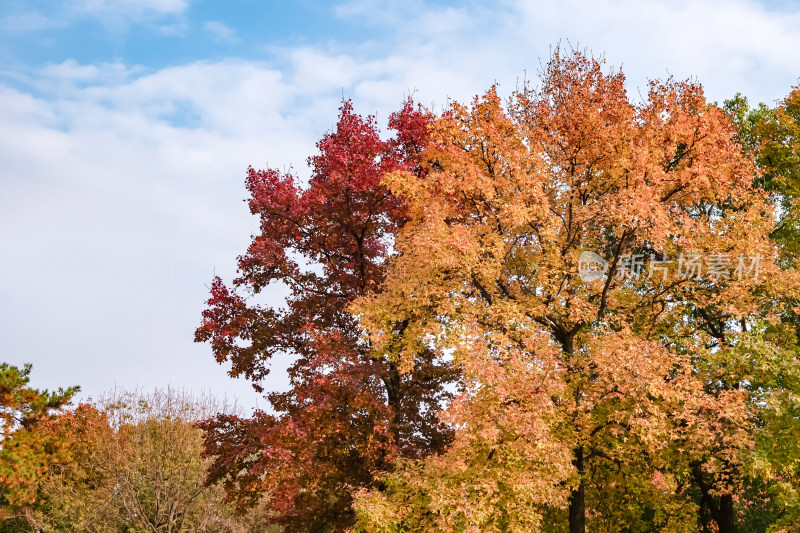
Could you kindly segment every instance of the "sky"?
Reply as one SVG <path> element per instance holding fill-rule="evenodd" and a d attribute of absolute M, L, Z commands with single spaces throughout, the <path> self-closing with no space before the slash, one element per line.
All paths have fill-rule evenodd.
<path fill-rule="evenodd" d="M 243 408 L 268 407 L 247 382 L 227 377 L 227 366 L 216 364 L 209 346 L 192 342 L 214 274 L 229 281 L 259 222 L 246 210 L 244 180 L 246 167 L 291 169 L 302 179 L 309 177 L 305 160 L 315 153 L 315 142 L 334 126 L 342 97 L 352 99 L 356 110 L 384 122 L 408 95 L 437 111 L 450 100 L 466 102 L 496 82 L 506 96 L 524 79 L 534 80 L 555 45 L 584 49 L 625 73 L 629 98 L 640 102 L 650 80 L 670 76 L 702 82 L 709 100 L 717 102 L 741 92 L 753 102 L 776 103 L 800 78 L 800 1 L 708 0 L 562 0 L 475 2 L 384 1 L 356 0 L 340 2 L 245 0 L 0 0 L 0 362 L 33 364 L 32 386 L 50 388 L 79 384 L 82 401 L 114 388 L 141 389 L 170 386 L 236 399 Z M 269 390 L 286 389 L 285 360 L 277 360 L 264 386 Z M 283 291 L 269 290 L 263 298 L 279 305 Z"/>

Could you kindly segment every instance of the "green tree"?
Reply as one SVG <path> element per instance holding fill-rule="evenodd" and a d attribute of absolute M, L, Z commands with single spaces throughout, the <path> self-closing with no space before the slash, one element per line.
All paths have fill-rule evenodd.
<path fill-rule="evenodd" d="M 66 407 L 79 389 L 77 386 L 52 392 L 36 389 L 29 386 L 32 365 L 28 364 L 21 368 L 5 363 L 0 363 L 0 520 L 3 528 L 15 528 L 20 516 L 35 502 L 38 482 L 54 461 L 62 461 L 68 456 L 64 440 L 54 434 L 44 438 L 39 435 L 38 429 Z"/>
<path fill-rule="evenodd" d="M 762 354 L 758 364 L 758 378 L 747 382 L 754 411 L 757 415 L 757 444 L 752 453 L 750 479 L 747 493 L 740 499 L 750 503 L 749 508 L 740 505 L 744 523 L 741 529 L 749 531 L 773 531 L 796 527 L 800 522 L 800 397 L 800 307 L 797 299 L 788 298 L 782 304 L 782 322 L 767 329 L 767 334 L 787 350 Z M 770 236 L 776 242 L 783 266 L 796 268 L 800 257 L 800 153 L 800 86 L 796 86 L 773 109 L 763 104 L 750 108 L 747 99 L 738 94 L 732 99 L 725 101 L 723 107 L 731 114 L 744 149 L 757 164 L 755 183 L 768 191 L 779 208 L 775 226 Z"/>

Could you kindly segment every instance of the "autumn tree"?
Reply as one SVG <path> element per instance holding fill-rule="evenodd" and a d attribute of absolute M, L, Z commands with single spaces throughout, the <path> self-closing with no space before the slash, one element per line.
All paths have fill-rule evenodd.
<path fill-rule="evenodd" d="M 433 123 L 424 156 L 429 171 L 421 176 L 399 170 L 386 176 L 387 187 L 407 204 L 409 220 L 399 232 L 389 272 L 380 292 L 360 299 L 351 307 L 369 331 L 374 352 L 408 370 L 419 353 L 450 354 L 463 373 L 464 390 L 442 415 L 457 431 L 445 454 L 422 460 L 405 460 L 400 470 L 385 477 L 385 487 L 360 493 L 357 506 L 362 529 L 380 531 L 687 531 L 698 527 L 698 513 L 710 512 L 719 532 L 736 531 L 733 503 L 742 486 L 744 463 L 754 444 L 755 420 L 746 383 L 759 377 L 759 360 L 774 355 L 786 361 L 787 348 L 766 333 L 779 320 L 780 302 L 798 291 L 795 271 L 782 270 L 775 242 L 770 240 L 776 213 L 766 194 L 752 184 L 756 169 L 735 140 L 736 129 L 723 111 L 707 103 L 700 85 L 672 80 L 652 82 L 645 102 L 634 104 L 627 98 L 622 72 L 604 73 L 601 63 L 582 54 L 556 52 L 546 68 L 539 89 L 524 88 L 504 106 L 494 88 L 467 107 L 456 103 Z M 589 277 L 578 275 L 582 251 L 599 254 L 607 269 Z"/>
<path fill-rule="evenodd" d="M 780 206 L 777 223 L 771 237 L 779 243 L 784 261 L 795 261 L 798 254 L 797 244 L 798 224 L 797 202 L 800 195 L 800 113 L 800 86 L 794 88 L 786 98 L 773 108 L 761 103 L 754 107 L 750 107 L 747 98 L 738 93 L 731 99 L 724 102 L 722 107 L 728 112 L 737 128 L 737 138 L 742 145 L 746 154 L 754 159 L 758 169 L 754 180 L 756 185 L 766 190 Z"/>
<path fill-rule="evenodd" d="M 202 457 L 203 433 L 194 423 L 226 408 L 211 398 L 199 398 L 174 390 L 157 390 L 150 393 L 117 391 L 92 404 L 81 404 L 74 410 L 61 414 L 39 433 L 52 433 L 69 442 L 70 462 L 59 465 L 40 478 L 37 505 L 25 518 L 31 529 L 38 532 L 72 531 L 90 533 L 127 531 L 240 533 L 267 530 L 263 525 L 263 508 L 257 508 L 246 516 L 237 516 L 234 506 L 225 502 L 223 488 L 206 486 L 205 482 L 210 461 Z"/>
<path fill-rule="evenodd" d="M 796 527 L 800 520 L 800 447 L 800 426 L 797 399 L 800 395 L 800 346 L 797 339 L 800 328 L 800 311 L 796 298 L 787 298 L 782 303 L 781 323 L 770 327 L 767 334 L 792 350 L 767 354 L 758 361 L 759 374 L 757 379 L 749 379 L 745 385 L 751 392 L 752 405 L 757 417 L 756 444 L 750 462 L 750 490 L 739 501 L 747 501 L 754 510 L 741 509 L 743 530 L 765 529 L 764 524 L 775 529 Z M 738 94 L 722 106 L 731 114 L 746 153 L 754 159 L 758 168 L 754 182 L 765 189 L 779 206 L 775 228 L 770 236 L 777 244 L 781 262 L 787 267 L 796 268 L 800 243 L 800 228 L 798 220 L 798 196 L 800 192 L 800 87 L 794 87 L 788 96 L 772 108 L 763 104 L 750 108 L 746 99 Z"/>
<path fill-rule="evenodd" d="M 52 462 L 65 460 L 66 452 L 63 439 L 56 435 L 48 435 L 46 439 L 37 433 L 38 428 L 49 421 L 54 415 L 66 407 L 80 388 L 72 387 L 52 392 L 29 387 L 31 368 L 29 364 L 21 368 L 0 362 L 0 520 L 5 528 L 11 528 L 16 520 L 36 500 L 37 480 L 45 473 Z"/>
<path fill-rule="evenodd" d="M 61 413 L 58 417 L 39 427 L 31 436 L 35 439 L 47 439 L 55 436 L 64 443 L 66 455 L 62 460 L 51 463 L 47 471 L 42 473 L 37 480 L 36 502 L 24 514 L 24 531 L 112 531 L 117 524 L 118 508 L 113 501 L 113 478 L 107 474 L 108 462 L 101 466 L 97 461 L 107 459 L 97 450 L 115 444 L 115 434 L 108 422 L 107 416 L 91 405 L 83 403 L 71 410 Z"/>
<path fill-rule="evenodd" d="M 267 492 L 275 521 L 289 531 L 342 531 L 353 524 L 352 493 L 359 488 L 373 486 L 377 474 L 391 470 L 397 458 L 419 458 L 442 450 L 451 438 L 451 429 L 435 416 L 449 396 L 456 374 L 449 361 L 432 351 L 418 351 L 401 372 L 395 359 L 378 356 L 363 339 L 360 321 L 346 310 L 356 298 L 380 288 L 394 236 L 406 219 L 405 203 L 381 184 L 385 175 L 399 170 L 419 179 L 426 173 L 417 158 L 426 140 L 430 118 L 408 102 L 388 120 L 395 136 L 382 141 L 375 120 L 355 114 L 349 101 L 343 104 L 337 126 L 318 143 L 319 153 L 308 160 L 313 173 L 307 183 L 288 172 L 248 169 L 249 210 L 260 219 L 260 230 L 239 262 L 239 276 L 230 286 L 215 278 L 196 340 L 210 343 L 218 362 L 231 362 L 231 375 L 249 378 L 257 391 L 274 358 L 288 362 L 289 392 L 268 394 L 272 412 L 258 411 L 250 418 L 222 415 L 206 422 L 206 452 L 214 459 L 210 482 L 221 482 L 243 509 Z M 259 303 L 258 294 L 274 286 L 288 288 L 289 296 L 282 302 Z"/>

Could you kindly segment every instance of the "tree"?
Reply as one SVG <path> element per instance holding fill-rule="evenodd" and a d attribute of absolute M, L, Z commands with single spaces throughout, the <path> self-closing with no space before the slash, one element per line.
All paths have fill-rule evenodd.
<path fill-rule="evenodd" d="M 319 154 L 309 159 L 313 174 L 305 187 L 292 174 L 249 169 L 247 179 L 251 212 L 260 218 L 260 231 L 239 263 L 239 276 L 230 288 L 215 278 L 196 340 L 210 343 L 218 362 L 231 362 L 231 375 L 249 377 L 257 391 L 273 357 L 289 358 L 290 391 L 267 395 L 274 414 L 258 411 L 249 419 L 224 414 L 202 424 L 207 433 L 206 452 L 214 458 L 210 482 L 221 482 L 243 509 L 267 492 L 275 521 L 289 531 L 342 531 L 353 524 L 352 492 L 375 483 L 376 474 L 391 470 L 397 457 L 421 457 L 440 451 L 451 440 L 451 429 L 436 418 L 436 413 L 450 396 L 456 372 L 449 362 L 430 351 L 419 352 L 403 373 L 390 358 L 377 357 L 363 340 L 359 321 L 346 310 L 351 301 L 381 286 L 394 235 L 406 220 L 404 203 L 380 183 L 386 174 L 400 169 L 420 178 L 424 172 L 417 159 L 431 119 L 408 103 L 388 121 L 396 135 L 381 141 L 374 118 L 356 116 L 350 103 L 344 101 L 336 128 L 318 143 Z M 241 292 L 257 295 L 270 285 L 283 285 L 291 293 L 282 304 L 259 304 L 256 298 L 247 299 Z"/>
<path fill-rule="evenodd" d="M 770 239 L 775 213 L 764 192 L 752 186 L 755 168 L 734 140 L 735 128 L 721 110 L 708 104 L 699 85 L 671 80 L 652 82 L 646 101 L 636 106 L 627 99 L 622 73 L 604 74 L 600 63 L 577 52 L 565 56 L 558 49 L 548 64 L 540 88 L 516 92 L 505 110 L 494 88 L 470 107 L 455 104 L 434 123 L 424 157 L 431 170 L 421 178 L 399 170 L 386 176 L 387 187 L 407 203 L 409 220 L 399 233 L 389 273 L 380 292 L 360 299 L 352 307 L 368 330 L 375 352 L 407 368 L 418 352 L 450 353 L 462 371 L 466 389 L 443 414 L 457 430 L 454 442 L 443 455 L 403 464 L 404 468 L 386 477 L 386 490 L 362 491 L 357 502 L 361 527 L 368 531 L 586 531 L 685 531 L 695 527 L 698 510 L 691 490 L 699 488 L 720 532 L 735 531 L 731 506 L 742 482 L 743 461 L 753 445 L 754 425 L 743 383 L 751 374 L 747 367 L 766 353 L 786 353 L 765 331 L 776 322 L 775 304 L 797 292 L 797 273 L 780 269 L 778 251 Z M 580 277 L 581 253 L 590 251 L 607 258 L 607 273 Z M 758 258 L 759 275 L 743 275 L 750 258 Z"/>
<path fill-rule="evenodd" d="M 115 444 L 116 435 L 108 422 L 107 416 L 90 404 L 79 404 L 75 409 L 64 412 L 32 433 L 33 439 L 46 439 L 53 436 L 63 441 L 67 455 L 64 460 L 52 463 L 48 469 L 37 481 L 36 501 L 25 514 L 25 531 L 112 531 L 119 522 L 119 510 L 114 500 L 114 482 L 110 472 L 112 466 L 107 455 L 99 452 Z"/>
<path fill-rule="evenodd" d="M 800 391 L 800 347 L 799 339 L 800 317 L 796 299 L 788 298 L 782 304 L 781 323 L 768 329 L 768 333 L 779 343 L 791 349 L 781 352 L 768 352 L 758 362 L 759 372 L 745 384 L 751 392 L 753 410 L 757 415 L 756 445 L 752 452 L 750 473 L 752 490 L 746 501 L 758 503 L 753 512 L 744 513 L 743 530 L 795 528 L 800 520 L 800 453 L 797 444 L 800 440 L 800 413 L 796 406 Z M 776 226 L 770 236 L 778 246 L 781 263 L 788 267 L 796 268 L 800 243 L 800 231 L 797 202 L 800 191 L 800 86 L 793 89 L 774 109 L 761 104 L 752 109 L 740 94 L 724 103 L 724 107 L 731 115 L 738 128 L 738 135 L 747 151 L 755 160 L 759 170 L 754 181 L 765 188 L 780 207 Z"/>
<path fill-rule="evenodd" d="M 194 423 L 217 411 L 219 407 L 212 399 L 198 399 L 173 390 L 158 391 L 148 394 L 137 392 L 117 392 L 99 402 L 98 408 L 85 403 L 53 420 L 46 431 L 68 440 L 72 460 L 52 470 L 39 481 L 38 505 L 25 518 L 34 530 L 42 532 L 72 531 L 90 533 L 127 531 L 243 533 L 247 531 L 267 531 L 256 521 L 263 520 L 260 508 L 246 516 L 236 517 L 233 505 L 225 503 L 222 487 L 207 487 L 205 483 L 210 461 L 202 457 L 203 433 Z"/>
<path fill-rule="evenodd" d="M 47 422 L 58 412 L 65 408 L 80 388 L 72 387 L 52 392 L 29 387 L 31 364 L 21 368 L 0 362 L 0 521 L 5 521 L 4 527 L 13 527 L 9 522 L 14 522 L 35 500 L 37 481 L 46 471 L 53 461 L 63 460 L 65 453 L 64 442 L 56 436 L 38 439 L 36 429 Z"/>
<path fill-rule="evenodd" d="M 783 257 L 794 265 L 800 253 L 800 216 L 797 203 L 800 198 L 800 84 L 792 89 L 789 95 L 775 107 L 772 113 L 761 113 L 762 107 L 752 113 L 758 119 L 753 132 L 758 143 L 757 156 L 757 163 L 763 174 L 764 188 L 776 196 L 781 206 L 781 218 L 772 236 L 780 245 Z"/>

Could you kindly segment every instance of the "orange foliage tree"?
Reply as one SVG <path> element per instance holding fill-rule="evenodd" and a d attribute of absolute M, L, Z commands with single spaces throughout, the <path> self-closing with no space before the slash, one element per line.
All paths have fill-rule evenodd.
<path fill-rule="evenodd" d="M 517 91 L 505 107 L 494 88 L 468 106 L 453 104 L 431 127 L 423 179 L 401 171 L 389 174 L 384 183 L 407 204 L 409 220 L 398 234 L 395 253 L 381 292 L 359 299 L 352 307 L 368 330 L 375 352 L 408 368 L 418 352 L 429 351 L 451 357 L 463 372 L 464 390 L 441 414 L 457 433 L 446 453 L 422 460 L 406 460 L 397 472 L 386 476 L 384 490 L 362 491 L 356 505 L 365 531 L 620 531 L 689 531 L 698 526 L 698 514 L 709 515 L 720 533 L 736 531 L 735 505 L 748 467 L 745 462 L 754 444 L 755 408 L 747 384 L 759 376 L 759 359 L 788 352 L 766 329 L 778 322 L 779 302 L 797 292 L 796 272 L 782 269 L 772 240 L 776 212 L 766 193 L 752 185 L 756 168 L 735 140 L 736 129 L 723 111 L 707 103 L 700 85 L 672 80 L 651 82 L 646 101 L 634 105 L 627 97 L 622 73 L 604 73 L 601 63 L 580 53 L 564 54 L 557 50 L 545 70 L 540 88 Z M 580 270 L 582 252 L 594 252 L 607 261 L 605 273 Z"/>
<path fill-rule="evenodd" d="M 54 392 L 29 387 L 31 364 L 21 368 L 0 362 L 0 522 L 12 522 L 19 518 L 36 499 L 38 479 L 46 473 L 51 463 L 68 460 L 68 442 L 61 436 L 45 430 L 57 413 L 67 406 L 79 387 L 72 387 Z"/>

